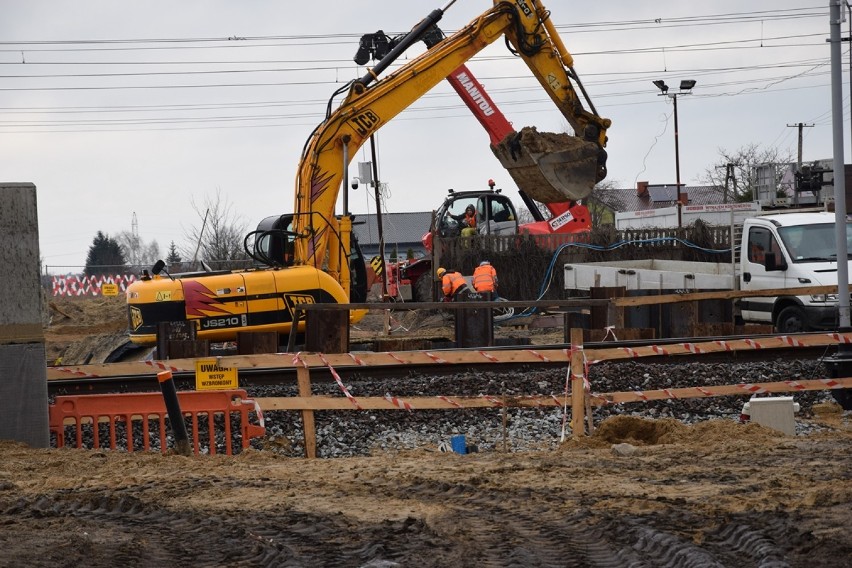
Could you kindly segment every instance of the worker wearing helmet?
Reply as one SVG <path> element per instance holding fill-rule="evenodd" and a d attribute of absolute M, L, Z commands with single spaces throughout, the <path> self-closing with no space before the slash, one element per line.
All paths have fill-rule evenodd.
<path fill-rule="evenodd" d="M 491 294 L 493 298 L 497 298 L 497 276 L 496 271 L 488 260 L 483 260 L 478 267 L 474 270 L 473 277 L 473 286 L 477 293 L 483 293 L 487 292 Z"/>
<path fill-rule="evenodd" d="M 460 295 L 469 291 L 467 284 L 463 276 L 458 271 L 448 271 L 444 268 L 440 267 L 435 274 L 442 280 L 442 290 L 444 297 L 444 301 L 454 301 L 458 299 Z"/>

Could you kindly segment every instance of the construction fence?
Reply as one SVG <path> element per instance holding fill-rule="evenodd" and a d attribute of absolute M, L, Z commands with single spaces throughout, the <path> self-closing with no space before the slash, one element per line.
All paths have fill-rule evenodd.
<path fill-rule="evenodd" d="M 262 420 L 263 412 L 277 410 L 300 412 L 303 423 L 305 455 L 310 458 L 317 456 L 314 412 L 319 411 L 357 411 L 388 410 L 414 412 L 421 410 L 462 410 L 474 408 L 562 408 L 564 424 L 570 423 L 570 436 L 586 436 L 594 432 L 591 407 L 632 403 L 644 403 L 652 400 L 698 398 L 852 388 L 852 377 L 736 384 L 712 387 L 697 386 L 654 390 L 599 393 L 588 380 L 590 366 L 605 361 L 633 360 L 649 357 L 699 356 L 712 353 L 831 346 L 852 343 L 852 333 L 824 333 L 696 342 L 676 342 L 643 346 L 584 349 L 582 329 L 571 329 L 571 346 L 559 349 L 471 350 L 337 353 L 283 353 L 218 357 L 217 366 L 232 369 L 296 369 L 299 396 L 290 397 L 266 397 L 248 401 L 244 391 L 224 394 L 229 399 L 204 401 L 191 409 L 191 414 L 210 417 L 227 412 L 236 399 L 241 415 L 240 445 L 247 447 L 250 437 L 262 436 L 263 423 L 248 429 L 251 411 Z M 404 398 L 388 392 L 384 397 L 354 397 L 340 377 L 336 369 L 355 366 L 361 368 L 393 366 L 467 364 L 501 364 L 544 363 L 567 367 L 565 389 L 561 394 L 504 396 L 496 393 L 486 393 L 473 397 L 457 396 L 452 393 L 438 396 Z M 104 395 L 96 399 L 86 396 L 58 398 L 50 410 L 51 426 L 57 446 L 67 442 L 86 448 L 81 426 L 108 423 L 106 430 L 90 436 L 96 440 L 106 437 L 109 441 L 108 447 L 130 451 L 141 446 L 130 439 L 122 447 L 112 425 L 116 423 L 130 424 L 135 417 L 157 416 L 158 449 L 166 450 L 162 400 L 153 409 L 151 400 L 137 400 L 128 395 Z M 92 378 L 122 375 L 150 374 L 164 370 L 179 373 L 195 373 L 195 359 L 177 359 L 166 361 L 148 361 L 69 367 L 48 367 L 48 380 L 71 376 Z M 311 385 L 311 370 L 330 371 L 343 396 L 313 396 Z M 200 420 L 193 418 L 190 426 L 197 452 Z M 216 422 L 208 418 L 206 433 L 212 439 Z M 194 394 L 182 392 L 181 403 Z M 85 406 L 91 404 L 97 406 L 97 412 Z M 67 428 L 76 428 L 76 435 L 68 432 Z M 151 436 L 142 430 L 145 440 Z"/>

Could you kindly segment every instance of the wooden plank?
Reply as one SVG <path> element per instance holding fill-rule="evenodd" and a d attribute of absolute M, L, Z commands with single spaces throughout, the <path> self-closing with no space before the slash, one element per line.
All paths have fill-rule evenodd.
<path fill-rule="evenodd" d="M 317 457 L 315 418 L 313 410 L 305 407 L 302 412 L 304 439 L 306 457 L 312 459 Z M 312 399 L 309 368 L 301 367 L 297 369 L 297 377 L 299 393 L 302 398 L 307 397 L 307 401 Z"/>
<path fill-rule="evenodd" d="M 764 337 L 757 340 L 749 339 L 722 340 L 699 342 L 687 342 L 644 346 L 586 350 L 587 356 L 592 361 L 617 360 L 665 355 L 670 356 L 686 354 L 717 353 L 727 351 L 738 351 L 780 348 L 826 346 L 841 342 L 848 343 L 852 338 L 852 334 L 846 333 L 842 334 L 831 332 L 789 336 Z"/>
<path fill-rule="evenodd" d="M 766 393 L 797 392 L 807 390 L 827 390 L 833 388 L 847 388 L 852 387 L 852 378 L 843 378 L 839 379 L 824 379 L 803 380 L 766 383 L 758 383 L 716 386 L 710 387 L 691 387 L 632 392 L 626 391 L 592 395 L 593 403 L 597 406 L 634 402 L 646 402 L 652 400 L 658 400 L 700 398 L 737 395 L 741 396 Z"/>
<path fill-rule="evenodd" d="M 833 293 L 837 293 L 837 285 L 832 286 L 817 286 L 746 291 L 732 291 L 698 292 L 682 294 L 666 294 L 651 296 L 643 296 L 615 298 L 609 300 L 618 306 L 627 307 L 672 303 L 714 299 L 732 299 L 748 297 L 796 296 Z"/>
<path fill-rule="evenodd" d="M 569 351 L 565 349 L 527 349 L 512 350 L 469 350 L 386 352 L 364 352 L 326 355 L 324 363 L 319 354 L 295 353 L 223 356 L 216 359 L 222 366 L 240 369 L 268 369 L 300 367 L 306 365 L 311 368 L 331 366 L 336 367 L 368 366 L 420 365 L 504 363 L 533 363 L 550 362 L 558 364 L 569 364 Z M 630 348 L 586 349 L 589 360 L 616 360 L 635 357 L 692 353 L 749 350 L 757 348 L 767 349 L 795 346 L 828 346 L 840 343 L 852 343 L 852 333 L 821 332 L 810 334 L 762 338 L 758 341 L 747 340 L 714 341 L 695 343 L 673 343 L 660 346 L 646 346 Z M 151 374 L 153 380 L 158 371 L 195 373 L 195 359 L 175 359 L 167 361 L 145 361 L 54 367 L 47 367 L 48 380 L 65 379 L 73 377 L 104 377 Z"/>
<path fill-rule="evenodd" d="M 570 334 L 571 336 L 571 370 L 572 432 L 572 437 L 581 437 L 586 435 L 584 426 L 585 418 L 585 360 L 583 352 L 583 329 L 572 329 Z"/>
<path fill-rule="evenodd" d="M 701 387 L 691 387 L 635 392 L 593 393 L 590 398 L 592 406 L 659 400 L 751 395 L 755 393 L 786 392 L 796 392 L 818 390 L 829 390 L 833 388 L 852 388 L 852 377 L 821 380 L 820 379 Z M 409 404 L 412 410 L 456 410 L 470 408 L 499 408 L 503 406 L 515 408 L 563 407 L 563 399 L 548 395 L 538 395 L 517 397 L 494 395 L 482 395 L 477 397 L 445 396 L 399 398 L 403 402 Z M 262 397 L 254 399 L 264 411 L 301 411 L 358 410 L 347 398 L 339 396 Z M 358 404 L 361 410 L 407 410 L 383 397 L 358 397 Z"/>

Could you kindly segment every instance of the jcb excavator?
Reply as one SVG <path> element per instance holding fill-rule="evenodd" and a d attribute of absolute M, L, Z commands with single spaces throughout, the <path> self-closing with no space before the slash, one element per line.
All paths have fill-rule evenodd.
<path fill-rule="evenodd" d="M 542 201 L 565 201 L 583 199 L 606 174 L 606 133 L 611 121 L 585 109 L 572 84 L 576 83 L 589 102 L 573 68 L 573 61 L 550 20 L 550 12 L 537 0 L 494 1 L 494 6 L 451 36 L 444 39 L 385 77 L 379 76 L 440 20 L 455 0 L 433 11 L 362 77 L 337 90 L 331 98 L 347 91 L 346 97 L 333 112 L 330 100 L 326 118 L 312 133 L 303 150 L 296 182 L 296 197 L 293 215 L 265 219 L 255 232 L 246 237 L 246 250 L 261 266 L 254 269 L 163 276 L 162 264 L 126 289 L 131 342 L 142 344 L 155 343 L 158 322 L 188 320 L 197 321 L 198 337 L 218 341 L 233 339 L 239 331 L 290 331 L 296 307 L 303 303 L 346 303 L 364 300 L 364 263 L 351 239 L 352 220 L 345 191 L 341 216 L 334 214 L 340 187 L 348 186 L 348 166 L 351 158 L 372 134 L 489 44 L 504 36 L 511 51 L 522 58 L 572 127 L 577 136 L 540 133 L 527 127 L 499 142 L 494 151 L 521 189 L 535 186 L 553 193 Z M 352 321 L 361 315 L 352 311 Z"/>

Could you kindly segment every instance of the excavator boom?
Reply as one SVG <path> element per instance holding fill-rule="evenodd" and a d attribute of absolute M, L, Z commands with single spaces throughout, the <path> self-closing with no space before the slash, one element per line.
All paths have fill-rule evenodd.
<path fill-rule="evenodd" d="M 577 200 L 587 196 L 606 171 L 604 146 L 610 121 L 584 108 L 572 86 L 576 78 L 572 61 L 549 19 L 550 14 L 538 0 L 495 1 L 494 6 L 454 34 L 437 43 L 430 49 L 386 76 L 379 78 L 381 72 L 443 16 L 442 10 L 435 10 L 415 27 L 401 43 L 360 79 L 352 83 L 345 99 L 314 132 L 306 145 L 297 179 L 295 213 L 297 262 L 320 267 L 324 266 L 330 238 L 341 239 L 341 246 L 346 250 L 344 228 L 337 232 L 332 219 L 340 186 L 350 158 L 370 136 L 489 44 L 504 36 L 523 59 L 578 135 L 545 135 L 529 128 L 522 129 L 518 135 L 510 134 L 495 147 L 499 159 L 524 190 L 535 185 L 544 189 L 533 197 L 541 202 Z"/>

